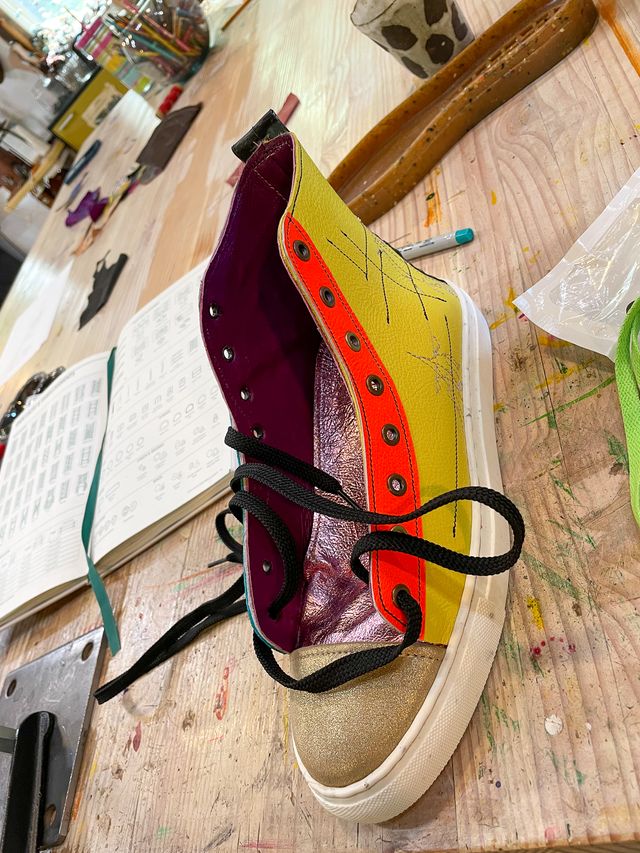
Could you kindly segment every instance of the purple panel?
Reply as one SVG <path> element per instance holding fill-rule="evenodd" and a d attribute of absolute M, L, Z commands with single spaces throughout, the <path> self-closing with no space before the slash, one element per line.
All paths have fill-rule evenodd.
<path fill-rule="evenodd" d="M 278 251 L 277 228 L 290 194 L 293 172 L 293 142 L 290 136 L 281 136 L 261 146 L 246 164 L 238 184 L 224 232 L 204 278 L 201 295 L 201 326 L 209 357 L 238 431 L 250 433 L 254 427 L 262 428 L 265 442 L 312 463 L 313 459 L 313 416 L 314 370 L 320 339 L 316 326 L 283 265 Z M 249 517 L 246 532 L 248 547 L 248 584 L 254 621 L 267 641 L 288 652 L 297 645 L 302 589 L 284 609 L 277 621 L 270 618 L 266 610 L 280 591 L 283 581 L 283 568 L 277 550 L 260 523 Z M 287 525 L 296 542 L 301 563 L 307 549 L 313 516 L 259 485 L 252 482 L 250 491 L 265 500 Z M 234 351 L 231 361 L 222 354 L 228 346 Z M 251 398 L 243 401 L 240 389 L 248 389 Z M 263 572 L 263 561 L 271 563 L 271 571 Z"/>

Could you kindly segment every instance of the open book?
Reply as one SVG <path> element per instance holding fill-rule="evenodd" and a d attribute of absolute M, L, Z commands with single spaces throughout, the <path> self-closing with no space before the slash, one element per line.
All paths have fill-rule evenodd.
<path fill-rule="evenodd" d="M 118 567 L 219 497 L 227 489 L 234 457 L 223 441 L 229 421 L 228 410 L 211 371 L 199 328 L 199 283 L 205 267 L 200 265 L 136 314 L 123 329 L 116 348 L 110 400 L 108 396 L 108 352 L 92 356 L 64 372 L 41 396 L 34 398 L 14 424 L 0 471 L 0 626 L 18 620 L 87 582 L 87 563 L 81 532 L 88 496 L 103 439 L 103 457 L 89 551 L 101 575 Z"/>

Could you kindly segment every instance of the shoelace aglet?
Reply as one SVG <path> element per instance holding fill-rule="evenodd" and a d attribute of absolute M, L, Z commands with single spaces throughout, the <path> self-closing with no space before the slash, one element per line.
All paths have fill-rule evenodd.
<path fill-rule="evenodd" d="M 236 563 L 241 562 L 233 554 L 229 553 L 225 557 L 212 561 L 207 564 L 207 568 L 212 568 L 225 563 Z"/>
<path fill-rule="evenodd" d="M 336 494 L 340 497 L 349 505 L 354 509 L 361 510 L 361 508 L 358 503 L 354 500 L 341 488 Z"/>

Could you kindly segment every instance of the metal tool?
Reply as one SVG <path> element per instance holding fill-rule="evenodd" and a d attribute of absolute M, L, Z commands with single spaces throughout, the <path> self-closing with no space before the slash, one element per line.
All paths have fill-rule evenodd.
<path fill-rule="evenodd" d="M 63 842 L 68 830 L 82 752 L 93 706 L 93 692 L 96 687 L 104 652 L 104 629 L 99 628 L 10 673 L 6 678 L 0 697 L 0 853 L 34 853 L 40 847 L 53 847 Z"/>
<path fill-rule="evenodd" d="M 567 55 L 590 33 L 598 18 L 598 13 L 591 0 L 522 0 L 369 131 L 330 175 L 329 183 L 365 225 L 383 215 L 418 184 L 464 134 L 494 110 L 551 68 Z"/>

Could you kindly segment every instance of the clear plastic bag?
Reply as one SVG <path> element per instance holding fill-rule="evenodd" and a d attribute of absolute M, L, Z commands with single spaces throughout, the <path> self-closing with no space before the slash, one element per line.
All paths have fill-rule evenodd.
<path fill-rule="evenodd" d="M 629 305 L 640 296 L 640 168 L 555 267 L 534 286 L 514 300 L 519 309 L 534 323 L 553 335 L 614 359 L 618 337 Z"/>

